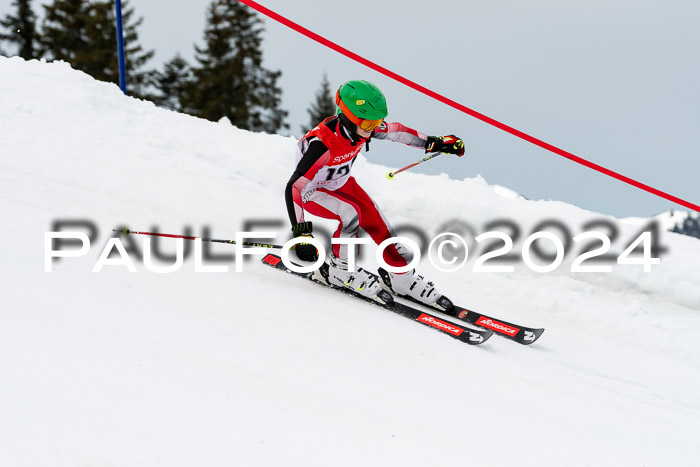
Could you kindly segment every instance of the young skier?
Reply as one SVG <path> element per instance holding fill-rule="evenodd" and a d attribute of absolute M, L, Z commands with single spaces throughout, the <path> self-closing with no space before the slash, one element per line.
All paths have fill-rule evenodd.
<path fill-rule="evenodd" d="M 396 235 L 375 203 L 350 174 L 352 166 L 364 143 L 369 151 L 369 142 L 373 139 L 398 142 L 430 152 L 451 153 L 461 157 L 464 153 L 464 141 L 453 135 L 440 137 L 428 136 L 398 123 L 384 122 L 388 114 L 385 97 L 377 87 L 367 81 L 353 80 L 342 84 L 336 94 L 337 115 L 327 118 L 303 137 L 297 145 L 296 168 L 286 186 L 285 197 L 294 237 L 312 237 L 312 223 L 305 220 L 305 213 L 340 221 L 333 238 L 355 238 L 361 227 L 377 244 Z M 347 287 L 365 296 L 372 297 L 382 289 L 377 276 L 359 267 L 352 271 L 348 269 L 348 245 L 334 245 L 328 260 L 330 283 L 342 287 Z M 400 295 L 408 295 L 428 305 L 434 304 L 441 296 L 432 283 L 414 271 L 398 274 L 381 271 L 385 285 Z M 383 254 L 384 262 L 393 267 L 407 266 L 411 253 L 399 243 L 386 247 Z M 317 249 L 309 243 L 299 243 L 295 248 L 297 256 L 303 261 L 316 261 L 318 257 Z"/>

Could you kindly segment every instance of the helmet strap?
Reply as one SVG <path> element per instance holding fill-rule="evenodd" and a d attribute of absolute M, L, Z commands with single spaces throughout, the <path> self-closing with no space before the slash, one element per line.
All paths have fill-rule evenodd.
<path fill-rule="evenodd" d="M 351 121 L 342 111 L 339 115 L 339 121 L 341 125 L 347 132 L 350 137 L 353 146 L 363 141 L 367 141 L 370 139 L 361 137 L 357 132 L 357 128 L 356 124 Z"/>

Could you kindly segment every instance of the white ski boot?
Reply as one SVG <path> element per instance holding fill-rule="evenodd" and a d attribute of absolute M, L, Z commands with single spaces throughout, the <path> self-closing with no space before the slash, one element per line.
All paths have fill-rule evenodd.
<path fill-rule="evenodd" d="M 369 298 L 373 298 L 382 290 L 378 276 L 358 267 L 352 272 L 349 271 L 347 262 L 330 254 L 328 266 L 328 275 L 327 279 L 329 283 L 341 287 L 348 288 L 361 295 Z"/>
<path fill-rule="evenodd" d="M 429 306 L 434 306 L 441 296 L 440 292 L 438 292 L 433 283 L 428 281 L 421 275 L 416 274 L 415 269 L 405 273 L 401 274 L 389 272 L 380 267 L 379 272 L 384 285 L 392 292 L 401 296 L 407 296 L 414 299 L 419 302 Z"/>

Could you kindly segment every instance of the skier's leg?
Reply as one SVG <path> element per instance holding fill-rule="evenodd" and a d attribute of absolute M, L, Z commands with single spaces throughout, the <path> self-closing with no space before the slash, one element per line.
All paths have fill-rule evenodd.
<path fill-rule="evenodd" d="M 359 207 L 350 201 L 345 199 L 336 191 L 317 190 L 304 205 L 304 209 L 310 213 L 325 218 L 339 220 L 339 226 L 333 236 L 335 238 L 356 238 L 359 231 Z M 370 273 L 359 267 L 350 272 L 348 265 L 349 245 L 333 245 L 332 252 L 329 258 L 327 281 L 335 285 L 349 288 L 360 294 L 373 298 L 381 289 L 377 275 Z"/>
<path fill-rule="evenodd" d="M 358 215 L 359 226 L 370 236 L 377 245 L 390 238 L 394 237 L 395 233 L 387 220 L 375 202 L 357 183 L 352 176 L 341 189 L 337 190 L 337 196 L 356 207 Z M 393 267 L 399 267 L 406 266 L 412 258 L 412 253 L 399 243 L 388 245 L 383 254 L 384 261 L 389 265 Z"/>
<path fill-rule="evenodd" d="M 316 216 L 328 219 L 336 219 L 339 223 L 338 227 L 334 233 L 332 238 L 357 238 L 359 231 L 359 207 L 353 203 L 340 197 L 336 191 L 328 191 L 319 189 L 310 196 L 308 201 L 304 205 L 304 210 Z M 348 260 L 348 245 L 333 245 L 332 251 L 335 256 L 346 261 Z"/>
<path fill-rule="evenodd" d="M 395 233 L 372 198 L 357 184 L 354 178 L 350 178 L 342 188 L 340 196 L 359 207 L 359 226 L 368 233 L 378 245 L 388 238 L 394 237 Z M 407 295 L 425 304 L 432 305 L 439 299 L 441 295 L 432 282 L 428 281 L 424 276 L 416 274 L 415 269 L 402 274 L 388 272 L 380 268 L 380 274 L 387 288 L 400 295 Z M 396 267 L 405 266 L 411 259 L 411 254 L 403 245 L 396 243 L 386 248 L 383 255 L 386 263 L 391 266 Z"/>

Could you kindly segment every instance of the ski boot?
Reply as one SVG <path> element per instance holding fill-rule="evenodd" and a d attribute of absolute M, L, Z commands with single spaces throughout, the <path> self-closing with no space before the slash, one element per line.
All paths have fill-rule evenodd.
<path fill-rule="evenodd" d="M 328 261 L 321 268 L 321 273 L 329 284 L 339 287 L 349 289 L 362 296 L 369 298 L 375 298 L 382 290 L 378 276 L 358 267 L 352 272 L 349 271 L 347 262 L 331 254 Z"/>
<path fill-rule="evenodd" d="M 454 312 L 454 306 L 450 299 L 444 296 L 438 291 L 433 283 L 427 280 L 421 275 L 416 274 L 415 269 L 402 274 L 389 272 L 382 268 L 379 268 L 379 273 L 385 288 L 394 294 L 407 298 L 412 301 L 426 305 L 444 313 L 452 315 Z"/>

